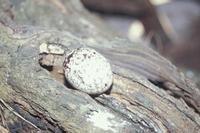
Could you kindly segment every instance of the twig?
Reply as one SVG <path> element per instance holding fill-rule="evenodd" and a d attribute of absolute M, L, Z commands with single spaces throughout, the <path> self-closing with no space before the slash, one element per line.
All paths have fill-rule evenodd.
<path fill-rule="evenodd" d="M 15 112 L 15 110 L 14 109 L 4 102 L 4 100 L 0 98 L 0 101 L 8 110 L 21 119 L 32 126 L 40 131 L 40 129 L 35 125 L 21 116 L 19 113 Z"/>
<path fill-rule="evenodd" d="M 2 105 L 0 105 L 1 112 L 0 116 L 1 114 L 1 118 L 3 126 L 7 128 L 8 130 L 8 126 L 6 122 L 5 123 L 5 118 L 3 114 L 4 114 L 4 111 Z"/>

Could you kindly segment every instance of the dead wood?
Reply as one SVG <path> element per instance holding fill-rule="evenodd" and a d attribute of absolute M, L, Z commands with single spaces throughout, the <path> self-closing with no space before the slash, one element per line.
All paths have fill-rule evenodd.
<path fill-rule="evenodd" d="M 32 131 L 53 132 L 100 132 L 162 132 L 199 132 L 200 128 L 200 119 L 199 114 L 200 110 L 199 89 L 190 81 L 173 65 L 167 60 L 152 50 L 136 42 L 132 43 L 113 32 L 98 18 L 92 15 L 86 11 L 78 0 L 59 1 L 35 0 L 32 1 L 24 0 L 16 2 L 12 1 L 1 0 L 0 5 L 0 93 L 2 113 L 10 131 L 13 130 L 13 125 L 20 128 L 14 130 L 20 132 L 27 131 L 26 126 Z M 62 63 L 51 64 L 51 67 L 42 67 L 39 62 L 40 57 L 39 47 L 42 43 L 60 45 L 65 51 L 82 46 L 92 47 L 101 53 L 110 60 L 114 76 L 114 82 L 109 92 L 98 96 L 92 96 L 71 88 L 67 84 L 60 70 L 62 70 Z M 19 119 L 20 115 L 24 119 Z"/>

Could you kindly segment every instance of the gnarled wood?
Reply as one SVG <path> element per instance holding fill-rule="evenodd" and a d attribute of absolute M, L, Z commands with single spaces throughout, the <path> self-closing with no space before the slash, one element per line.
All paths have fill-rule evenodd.
<path fill-rule="evenodd" d="M 0 35 L 0 97 L 4 101 L 23 117 L 38 127 L 41 131 L 52 132 L 126 132 L 196 132 L 200 131 L 199 102 L 200 91 L 189 81 L 168 61 L 152 50 L 137 43 L 132 43 L 109 30 L 102 21 L 88 13 L 82 6 L 78 0 L 58 1 L 37 0 L 33 1 L 23 0 L 18 2 L 1 0 Z M 92 97 L 82 92 L 70 88 L 66 83 L 62 74 L 58 73 L 62 68 L 62 63 L 52 64 L 51 69 L 42 67 L 39 62 L 40 57 L 39 46 L 43 43 L 61 45 L 65 51 L 82 46 L 86 46 L 94 48 L 108 58 L 111 63 L 114 75 L 114 82 L 110 92 L 97 96 Z"/>

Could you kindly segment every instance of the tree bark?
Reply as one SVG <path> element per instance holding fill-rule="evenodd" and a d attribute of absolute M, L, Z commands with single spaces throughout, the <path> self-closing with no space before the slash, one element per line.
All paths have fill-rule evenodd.
<path fill-rule="evenodd" d="M 59 1 L 51 0 L 31 0 L 10 1 L 0 0 L 0 82 L 1 114 L 5 115 L 1 118 L 3 125 L 13 132 L 26 132 L 30 131 L 51 132 L 89 132 L 93 133 L 110 132 L 162 132 L 200 132 L 200 119 L 199 114 L 200 110 L 199 89 L 180 72 L 167 60 L 154 51 L 146 47 L 141 44 L 129 42 L 126 38 L 123 38 L 109 29 L 100 19 L 86 11 L 78 0 Z M 114 76 L 113 84 L 109 92 L 96 96 L 92 96 L 71 88 L 67 84 L 62 73 L 58 72 L 62 69 L 62 63 L 53 64 L 50 69 L 41 66 L 39 62 L 40 58 L 40 45 L 44 43 L 61 46 L 63 50 L 67 50 L 83 46 L 92 47 L 105 56 L 110 61 Z M 65 55 L 53 55 L 54 56 L 60 56 L 61 58 Z"/>

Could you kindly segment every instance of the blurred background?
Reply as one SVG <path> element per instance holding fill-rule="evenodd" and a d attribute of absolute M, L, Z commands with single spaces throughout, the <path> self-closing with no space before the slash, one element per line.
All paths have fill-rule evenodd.
<path fill-rule="evenodd" d="M 141 42 L 145 45 L 157 51 L 162 55 L 169 59 L 177 66 L 184 71 L 187 76 L 193 80 L 200 86 L 200 0 L 81 0 L 86 8 L 91 11 L 98 15 L 103 19 L 117 32 L 135 42 Z"/>

